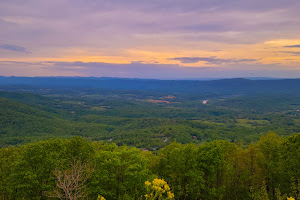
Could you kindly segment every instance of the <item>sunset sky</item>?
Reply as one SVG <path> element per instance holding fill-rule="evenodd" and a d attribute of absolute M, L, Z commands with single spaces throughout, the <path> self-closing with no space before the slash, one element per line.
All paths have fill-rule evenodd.
<path fill-rule="evenodd" d="M 140 78 L 180 79 L 250 77 L 269 77 L 300 78 L 300 0 L 0 0 L 0 75 L 5 76 L 83 76 Z"/>

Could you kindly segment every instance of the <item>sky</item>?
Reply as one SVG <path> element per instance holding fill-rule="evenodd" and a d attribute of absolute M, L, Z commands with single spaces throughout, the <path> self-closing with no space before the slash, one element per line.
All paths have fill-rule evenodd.
<path fill-rule="evenodd" d="M 41 0 L 0 0 L 0 75 L 5 76 L 82 76 L 138 78 L 175 79 L 221 78 L 252 77 L 300 78 L 300 0 L 294 0 Z"/>

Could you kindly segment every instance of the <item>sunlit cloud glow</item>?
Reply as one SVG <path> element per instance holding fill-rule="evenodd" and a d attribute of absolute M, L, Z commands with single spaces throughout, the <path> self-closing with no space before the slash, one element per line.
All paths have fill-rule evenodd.
<path fill-rule="evenodd" d="M 150 0 L 146 1 L 134 0 L 97 1 L 67 0 L 24 1 L 20 0 L 13 1 L 0 1 L 0 75 L 33 76 L 99 76 L 161 78 L 234 77 L 264 76 L 277 77 L 300 77 L 300 56 L 299 52 L 300 44 L 300 0 L 277 1 L 271 0 L 250 0 L 240 1 L 232 0 L 222 1 L 200 0 L 182 0 L 166 1 Z"/>

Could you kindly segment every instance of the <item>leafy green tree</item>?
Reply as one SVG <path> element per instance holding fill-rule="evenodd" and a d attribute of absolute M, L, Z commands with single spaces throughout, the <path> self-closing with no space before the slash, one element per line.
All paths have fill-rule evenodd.
<path fill-rule="evenodd" d="M 224 195 L 226 187 L 226 183 L 228 182 L 229 172 L 228 160 L 237 149 L 236 145 L 227 141 L 213 141 L 213 142 L 201 144 L 196 155 L 198 164 L 198 168 L 202 171 L 204 181 L 203 186 L 200 191 L 200 199 L 222 199 Z"/>
<path fill-rule="evenodd" d="M 4 148 L 0 149 L 0 199 L 3 200 L 10 199 L 11 197 L 11 191 L 9 187 L 10 180 L 9 178 L 10 174 L 14 173 L 12 166 L 13 162 L 15 162 L 16 158 L 17 158 L 19 153 L 19 149 L 14 147 L 9 147 L 11 148 Z"/>
<path fill-rule="evenodd" d="M 170 184 L 171 190 L 175 194 L 176 198 L 181 199 L 195 199 L 199 198 L 199 193 L 201 188 L 203 188 L 204 181 L 203 178 L 203 172 L 199 167 L 197 160 L 197 155 L 198 149 L 197 145 L 191 143 L 184 145 L 174 142 L 169 145 L 159 152 L 159 162 L 157 172 L 159 176 L 163 178 Z"/>
<path fill-rule="evenodd" d="M 53 191 L 55 184 L 55 178 L 52 172 L 58 167 L 62 169 L 66 169 L 72 159 L 82 160 L 84 161 L 88 159 L 93 155 L 94 149 L 91 143 L 79 137 L 76 137 L 70 140 L 57 139 L 53 140 L 43 141 L 28 144 L 19 148 L 19 153 L 16 159 L 12 164 L 12 172 L 9 176 L 9 185 L 12 197 L 14 198 L 18 198 L 22 197 L 26 199 L 40 199 L 45 196 L 47 191 Z"/>
<path fill-rule="evenodd" d="M 132 148 L 125 146 L 118 147 L 114 144 L 107 145 L 103 145 L 103 147 L 97 154 L 94 160 L 94 167 L 95 171 L 91 174 L 92 179 L 90 183 L 90 191 L 89 191 L 91 198 L 96 198 L 99 194 L 103 195 L 107 199 L 124 199 L 128 198 L 133 199 L 138 199 L 145 192 L 144 183 L 149 178 L 151 174 L 148 168 L 146 159 L 142 156 L 140 150 L 135 148 Z"/>
<path fill-rule="evenodd" d="M 292 136 L 288 137 L 286 141 L 283 143 L 283 147 L 282 158 L 280 163 L 282 168 L 282 173 L 281 175 L 282 179 L 280 182 L 280 190 L 283 194 L 287 194 L 287 195 L 296 197 L 296 199 L 299 198 L 300 188 L 300 137 L 300 133 L 299 133 Z"/>
<path fill-rule="evenodd" d="M 258 140 L 257 146 L 261 153 L 263 154 L 264 158 L 263 162 L 261 163 L 264 170 L 266 174 L 266 190 L 271 198 L 273 198 L 277 195 L 275 189 L 280 187 L 280 180 L 282 179 L 283 171 L 282 173 L 283 168 L 281 166 L 281 155 L 283 150 L 283 146 L 282 145 L 284 141 L 283 137 L 278 137 L 275 133 L 271 132 L 269 132 L 266 136 L 262 136 L 259 141 Z"/>

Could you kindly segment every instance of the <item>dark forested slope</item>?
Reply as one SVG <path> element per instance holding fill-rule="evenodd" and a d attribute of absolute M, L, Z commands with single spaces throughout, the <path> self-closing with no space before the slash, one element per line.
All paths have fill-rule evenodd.
<path fill-rule="evenodd" d="M 25 104 L 21 103 L 15 101 L 0 97 L 0 137 L 1 139 L 0 146 L 13 144 L 13 145 L 31 141 L 56 137 L 71 137 L 75 135 L 79 135 L 87 137 L 91 136 L 97 133 L 97 135 L 105 136 L 107 134 L 111 127 L 107 125 L 103 125 L 91 123 L 79 122 L 73 122 L 62 119 L 55 114 L 43 111 Z"/>

